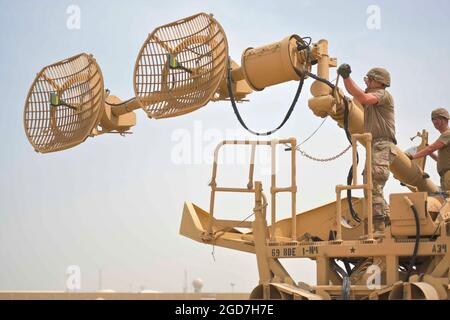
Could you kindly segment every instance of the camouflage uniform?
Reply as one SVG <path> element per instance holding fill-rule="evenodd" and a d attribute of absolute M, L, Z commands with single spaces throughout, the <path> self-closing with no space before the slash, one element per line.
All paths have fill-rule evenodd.
<path fill-rule="evenodd" d="M 389 208 L 384 198 L 383 191 L 385 185 L 389 177 L 390 172 L 389 168 L 395 158 L 394 145 L 397 143 L 395 137 L 395 123 L 394 102 L 392 97 L 389 92 L 384 89 L 370 89 L 365 91 L 374 95 L 379 99 L 377 105 L 364 105 L 364 131 L 372 134 L 372 177 L 373 187 L 372 194 L 373 206 L 372 206 L 375 229 L 381 231 L 384 227 L 384 223 L 389 217 Z M 380 68 L 374 68 L 368 72 L 367 77 L 380 82 L 384 84 L 388 87 L 390 83 L 389 73 L 385 70 Z M 366 181 L 366 176 L 364 172 L 364 181 Z M 380 228 L 376 227 L 382 225 Z"/>
<path fill-rule="evenodd" d="M 444 192 L 450 190 L 450 130 L 446 130 L 448 131 L 443 132 L 438 139 L 438 141 L 442 142 L 444 146 L 440 149 L 438 151 L 437 166 L 437 170 L 440 176 L 441 187 Z M 432 111 L 431 117 L 432 119 L 440 117 L 449 120 L 450 116 L 447 110 L 443 108 L 439 108 Z"/>
<path fill-rule="evenodd" d="M 372 194 L 372 203 L 373 217 L 374 221 L 378 220 L 383 221 L 387 221 L 389 217 L 389 208 L 384 198 L 383 190 L 390 174 L 389 168 L 395 158 L 394 147 L 393 149 L 394 144 L 390 141 L 381 139 L 373 141 L 372 148 L 372 181 L 373 185 Z M 366 182 L 366 175 L 364 171 L 364 182 Z"/>

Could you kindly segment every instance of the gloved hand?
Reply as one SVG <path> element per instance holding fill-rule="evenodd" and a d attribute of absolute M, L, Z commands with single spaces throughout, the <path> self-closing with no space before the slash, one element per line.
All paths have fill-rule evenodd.
<path fill-rule="evenodd" d="M 351 68 L 349 64 L 341 64 L 337 70 L 337 73 L 345 79 L 349 77 L 351 73 Z"/>
<path fill-rule="evenodd" d="M 413 160 L 413 155 L 411 153 L 407 152 L 405 152 L 405 155 L 411 160 Z"/>

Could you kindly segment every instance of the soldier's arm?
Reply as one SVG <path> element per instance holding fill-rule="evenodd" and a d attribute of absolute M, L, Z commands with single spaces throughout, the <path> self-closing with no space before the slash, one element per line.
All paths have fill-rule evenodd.
<path fill-rule="evenodd" d="M 375 105 L 379 103 L 378 98 L 374 95 L 373 94 L 364 92 L 351 78 L 352 77 L 347 77 L 349 78 L 344 79 L 344 84 L 347 91 L 359 102 L 364 105 Z"/>
<path fill-rule="evenodd" d="M 445 146 L 445 145 L 442 141 L 438 140 L 437 141 L 423 149 L 416 153 L 417 154 L 412 155 L 412 159 L 410 160 L 416 159 L 429 155 L 435 160 L 437 160 L 436 156 L 433 153 L 438 150 Z"/>
<path fill-rule="evenodd" d="M 433 160 L 437 161 L 437 155 L 435 153 L 431 153 L 430 156 Z"/>

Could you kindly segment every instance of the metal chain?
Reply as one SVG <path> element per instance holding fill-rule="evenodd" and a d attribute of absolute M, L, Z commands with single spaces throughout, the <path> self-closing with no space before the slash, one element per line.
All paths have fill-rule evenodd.
<path fill-rule="evenodd" d="M 300 152 L 301 155 L 305 157 L 314 161 L 323 162 L 327 162 L 335 160 L 344 155 L 352 146 L 351 143 L 347 148 L 338 154 L 332 157 L 323 159 L 312 156 L 308 154 L 304 151 L 297 147 L 296 150 Z"/>

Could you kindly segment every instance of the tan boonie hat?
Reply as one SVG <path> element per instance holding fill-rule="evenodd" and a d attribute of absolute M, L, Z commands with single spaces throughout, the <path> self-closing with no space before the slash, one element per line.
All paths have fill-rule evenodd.
<path fill-rule="evenodd" d="M 433 119 L 438 117 L 447 118 L 445 119 L 450 119 L 450 116 L 447 110 L 443 108 L 438 108 L 434 110 L 433 110 L 431 114 L 431 118 Z"/>
<path fill-rule="evenodd" d="M 382 68 L 373 68 L 369 70 L 366 76 L 369 78 L 370 78 L 383 84 L 388 87 L 390 86 L 391 80 L 389 72 L 386 69 Z"/>

